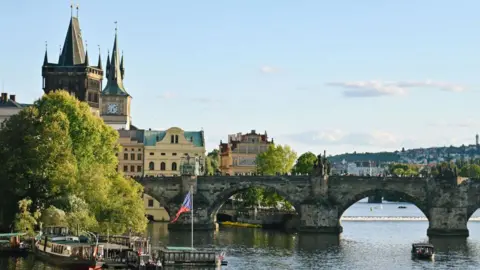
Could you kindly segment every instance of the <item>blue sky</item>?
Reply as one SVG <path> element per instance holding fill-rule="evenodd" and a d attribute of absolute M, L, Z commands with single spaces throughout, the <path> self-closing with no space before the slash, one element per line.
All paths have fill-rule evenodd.
<path fill-rule="evenodd" d="M 276 143 L 287 144 L 300 153 L 306 151 L 336 153 L 359 151 L 376 151 L 429 146 L 471 144 L 480 128 L 478 113 L 480 66 L 480 20 L 478 16 L 480 1 L 448 1 L 436 0 L 410 1 L 371 0 L 367 1 L 271 0 L 140 1 L 135 4 L 131 1 L 81 0 L 79 15 L 82 34 L 87 43 L 91 63 L 96 61 L 100 44 L 103 61 L 113 45 L 114 21 L 118 21 L 119 44 L 125 55 L 125 87 L 133 97 L 132 114 L 134 124 L 142 128 L 165 129 L 175 125 L 187 130 L 204 129 L 209 151 L 230 133 L 266 130 Z M 50 61 L 58 58 L 59 45 L 63 44 L 70 16 L 69 1 L 25 1 L 0 1 L 0 77 L 8 93 L 16 93 L 19 102 L 31 102 L 41 96 L 41 67 L 47 40 Z"/>

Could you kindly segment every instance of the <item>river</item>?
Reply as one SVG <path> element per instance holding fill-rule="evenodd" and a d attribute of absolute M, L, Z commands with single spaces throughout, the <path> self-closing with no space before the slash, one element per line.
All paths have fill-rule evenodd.
<path fill-rule="evenodd" d="M 427 241 L 426 231 L 429 223 L 425 221 L 342 221 L 344 232 L 339 236 L 303 234 L 290 234 L 259 229 L 220 227 L 218 231 L 212 232 L 195 232 L 194 246 L 214 247 L 225 251 L 229 265 L 221 269 L 271 269 L 429 269 L 480 269 L 480 222 L 471 221 L 467 224 L 470 231 L 470 237 L 466 239 L 444 238 L 433 238 L 429 240 L 438 249 L 434 262 L 412 260 L 410 256 L 411 243 Z M 419 209 L 409 203 L 406 209 L 398 209 L 399 204 L 394 203 L 374 204 L 368 204 L 362 201 L 352 206 L 345 212 L 344 216 L 392 216 L 419 217 L 423 216 Z M 166 223 L 155 223 L 149 225 L 147 232 L 152 238 L 154 243 L 161 242 L 165 244 L 190 246 L 190 232 L 168 232 Z M 31 256 L 25 259 L 0 257 L 0 270 L 61 270 L 36 261 Z M 479 217 L 479 211 L 473 215 Z"/>

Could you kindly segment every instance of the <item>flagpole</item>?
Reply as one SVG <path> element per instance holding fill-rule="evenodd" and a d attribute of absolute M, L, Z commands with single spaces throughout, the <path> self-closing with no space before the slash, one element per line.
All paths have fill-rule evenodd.
<path fill-rule="evenodd" d="M 191 213 L 191 247 L 193 252 L 193 238 L 194 224 L 194 220 L 193 203 L 193 183 L 190 188 L 190 193 L 191 199 L 190 197 L 191 203 L 191 208 L 192 206 Z"/>

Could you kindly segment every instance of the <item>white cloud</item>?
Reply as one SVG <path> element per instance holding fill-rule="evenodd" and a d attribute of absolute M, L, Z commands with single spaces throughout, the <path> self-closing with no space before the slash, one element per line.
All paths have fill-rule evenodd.
<path fill-rule="evenodd" d="M 165 92 L 161 93 L 158 97 L 158 98 L 163 99 L 171 99 L 175 97 L 176 95 L 174 93 L 170 92 Z"/>
<path fill-rule="evenodd" d="M 265 65 L 260 68 L 260 70 L 261 72 L 267 74 L 271 74 L 276 73 L 280 71 L 280 69 L 272 66 L 266 65 Z"/>
<path fill-rule="evenodd" d="M 350 133 L 335 129 L 329 129 L 331 130 L 315 131 L 308 131 L 295 134 L 287 135 L 291 140 L 308 145 L 342 145 L 365 146 L 371 146 L 394 147 L 398 146 L 402 143 L 402 139 L 391 133 L 383 131 L 375 131 L 368 133 Z"/>
<path fill-rule="evenodd" d="M 412 88 L 433 88 L 444 91 L 455 92 L 462 92 L 466 90 L 465 86 L 442 82 L 435 82 L 430 80 L 422 81 L 415 81 L 393 82 L 373 80 L 371 81 L 341 82 L 333 82 L 327 83 L 328 86 L 339 87 L 347 89 L 343 91 L 344 96 L 349 97 L 368 97 L 391 96 L 395 96 L 404 95 L 408 93 L 407 89 Z"/>

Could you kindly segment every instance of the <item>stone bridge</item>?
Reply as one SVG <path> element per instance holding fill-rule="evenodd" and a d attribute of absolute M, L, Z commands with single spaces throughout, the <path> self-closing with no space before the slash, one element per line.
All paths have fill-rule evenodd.
<path fill-rule="evenodd" d="M 251 187 L 261 187 L 274 190 L 294 205 L 299 219 L 297 229 L 304 232 L 341 233 L 342 229 L 340 219 L 343 213 L 353 204 L 366 197 L 374 195 L 379 192 L 388 192 L 400 195 L 408 201 L 416 205 L 425 215 L 429 221 L 428 235 L 463 236 L 469 236 L 467 225 L 468 220 L 480 205 L 480 181 L 461 178 L 454 175 L 438 177 L 374 177 L 317 175 L 315 176 L 210 176 L 150 177 L 137 179 L 144 187 L 145 192 L 160 202 L 165 208 L 171 217 L 175 215 L 192 184 L 194 188 L 194 229 L 199 230 L 208 230 L 216 228 L 216 215 L 225 201 L 233 195 Z M 169 225 L 169 229 L 190 229 L 190 214 L 183 214 L 177 222 Z"/>

